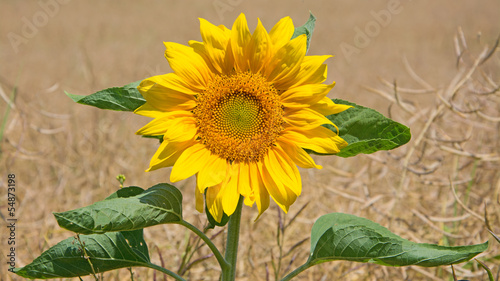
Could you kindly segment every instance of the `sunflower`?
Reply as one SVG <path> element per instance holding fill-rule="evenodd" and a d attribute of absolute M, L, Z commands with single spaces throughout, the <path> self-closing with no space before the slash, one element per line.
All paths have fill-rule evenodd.
<path fill-rule="evenodd" d="M 254 33 L 250 33 L 244 13 L 239 15 L 230 30 L 222 25 L 216 26 L 200 18 L 201 42 L 189 40 L 189 46 L 166 41 L 165 56 L 174 72 L 147 78 L 137 87 L 147 102 L 134 112 L 154 119 L 138 131 L 138 135 L 163 136 L 163 141 L 152 158 L 148 171 L 173 166 L 170 177 L 172 183 L 196 175 L 196 209 L 203 213 L 204 195 L 207 208 L 216 221 L 221 221 L 223 213 L 230 215 L 235 211 L 240 195 L 244 197 L 244 203 L 249 206 L 256 204 L 260 215 L 269 207 L 270 197 L 286 212 L 301 193 L 302 185 L 301 178 L 297 167 L 321 169 L 304 149 L 326 154 L 337 153 L 348 144 L 334 132 L 322 126 L 326 124 L 335 125 L 324 116 L 345 111 L 349 106 L 334 103 L 326 96 L 335 84 L 322 84 L 326 80 L 327 66 L 323 63 L 331 56 L 306 56 L 307 38 L 305 34 L 293 38 L 294 26 L 289 16 L 282 19 L 268 33 L 259 20 Z"/>

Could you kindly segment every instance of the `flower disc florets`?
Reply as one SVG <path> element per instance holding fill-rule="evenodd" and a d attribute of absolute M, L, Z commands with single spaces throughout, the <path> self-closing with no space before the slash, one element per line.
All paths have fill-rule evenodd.
<path fill-rule="evenodd" d="M 207 149 L 213 153 L 232 162 L 256 162 L 262 159 L 268 148 L 272 146 L 282 129 L 283 119 L 283 108 L 279 101 L 278 91 L 264 79 L 261 75 L 246 72 L 215 76 L 206 89 L 197 98 L 197 105 L 194 112 L 198 129 L 198 136 L 201 142 L 206 145 Z"/>

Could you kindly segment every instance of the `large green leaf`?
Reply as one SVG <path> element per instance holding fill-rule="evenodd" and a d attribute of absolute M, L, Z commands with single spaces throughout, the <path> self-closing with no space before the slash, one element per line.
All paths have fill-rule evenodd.
<path fill-rule="evenodd" d="M 466 246 L 448 247 L 431 244 L 415 243 L 399 237 L 380 225 L 367 219 L 341 213 L 332 213 L 319 218 L 313 226 L 311 238 L 311 252 L 308 262 L 311 265 L 333 260 L 344 260 L 360 262 L 370 262 L 383 265 L 396 266 L 402 266 L 415 265 L 427 267 L 431 267 L 454 264 L 467 261 L 488 248 L 488 242 L 481 244 Z"/>
<path fill-rule="evenodd" d="M 410 129 L 407 127 L 384 116 L 375 110 L 342 100 L 333 98 L 333 102 L 340 104 L 344 104 L 353 106 L 353 108 L 348 109 L 340 113 L 327 116 L 339 129 L 339 135 L 350 144 L 335 155 L 347 158 L 361 153 L 368 154 L 381 150 L 390 150 L 407 143 L 411 137 Z M 337 132 L 336 128 L 330 125 L 325 126 L 335 132 Z"/>
<path fill-rule="evenodd" d="M 316 18 L 310 11 L 310 16 L 307 22 L 302 26 L 295 28 L 294 32 L 291 38 L 293 39 L 294 38 L 300 35 L 305 34 L 306 34 L 307 38 L 307 50 L 309 50 L 310 43 L 313 32 L 315 27 Z"/>
<path fill-rule="evenodd" d="M 113 231 L 125 231 L 139 229 L 155 225 L 169 223 L 176 223 L 182 221 L 182 194 L 178 189 L 171 185 L 162 183 L 154 186 L 142 192 L 140 188 L 136 187 L 123 188 L 102 201 L 97 202 L 89 206 L 69 211 L 54 214 L 59 225 L 64 228 L 77 233 L 86 234 L 103 233 Z"/>
<path fill-rule="evenodd" d="M 52 278 L 74 277 L 88 275 L 94 273 L 98 273 L 120 268 L 136 266 L 144 266 L 151 267 L 148 248 L 143 238 L 143 229 L 138 230 L 126 232 L 116 232 L 97 235 L 80 235 L 79 240 L 75 237 L 68 238 L 50 248 L 25 267 L 14 269 L 14 272 L 22 277 L 47 279 Z"/>
<path fill-rule="evenodd" d="M 65 92 L 67 96 L 77 103 L 96 107 L 102 109 L 106 109 L 120 111 L 133 111 L 146 102 L 140 93 L 137 88 L 141 81 L 137 81 L 121 87 L 115 87 L 102 90 L 88 96 L 76 95 Z"/>

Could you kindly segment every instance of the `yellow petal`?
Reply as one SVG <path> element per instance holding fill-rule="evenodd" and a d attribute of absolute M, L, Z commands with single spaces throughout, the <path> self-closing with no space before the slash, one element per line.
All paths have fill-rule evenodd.
<path fill-rule="evenodd" d="M 253 193 L 252 199 L 256 204 L 259 211 L 259 214 L 256 219 L 257 220 L 264 211 L 268 209 L 270 201 L 268 192 L 265 186 L 260 172 L 258 168 L 258 165 L 254 163 L 250 163 L 249 165 L 250 183 L 251 189 Z"/>
<path fill-rule="evenodd" d="M 212 187 L 207 188 L 206 195 L 205 193 L 206 198 L 206 202 L 207 208 L 210 213 L 214 219 L 218 222 L 221 222 L 221 220 L 223 216 L 224 210 L 223 212 L 222 200 L 221 196 L 219 196 L 220 191 L 223 183 L 221 183 L 217 185 Z"/>
<path fill-rule="evenodd" d="M 140 129 L 135 134 L 142 135 L 149 135 L 153 136 L 160 135 L 166 135 L 167 131 L 171 130 L 171 135 L 179 129 L 174 127 L 182 126 L 185 130 L 189 129 L 189 132 L 178 132 L 183 134 L 188 133 L 192 133 L 192 129 L 196 130 L 195 126 L 195 120 L 191 112 L 183 111 L 176 111 L 172 112 L 169 112 L 163 115 L 162 117 L 156 118 Z"/>
<path fill-rule="evenodd" d="M 149 103 L 146 102 L 146 103 L 134 110 L 134 113 L 140 115 L 153 118 L 161 118 L 171 113 L 169 112 L 162 111 L 153 106 Z"/>
<path fill-rule="evenodd" d="M 197 175 L 197 183 L 199 187 L 203 190 L 208 187 L 214 186 L 222 182 L 226 178 L 227 174 L 228 165 L 227 160 L 223 159 L 216 155 L 210 155 L 209 158 L 210 158 L 205 166 L 201 168 Z"/>
<path fill-rule="evenodd" d="M 207 48 L 203 42 L 201 42 L 193 40 L 189 40 L 188 43 L 191 48 L 193 48 L 194 52 L 200 55 L 206 63 L 209 69 L 212 73 L 221 74 L 221 72 L 214 67 L 212 60 L 208 53 Z"/>
<path fill-rule="evenodd" d="M 174 72 L 185 81 L 186 81 L 190 88 L 196 91 L 205 89 L 208 81 L 213 77 L 213 73 L 211 72 L 202 56 L 196 53 L 193 48 L 176 43 L 170 42 L 164 42 L 166 47 L 165 56 Z"/>
<path fill-rule="evenodd" d="M 244 195 L 242 196 L 248 197 L 251 195 L 252 191 L 250 185 L 250 181 L 251 177 L 249 171 L 249 164 L 245 163 L 239 163 L 238 166 L 239 166 L 238 179 L 238 190 L 239 194 Z"/>
<path fill-rule="evenodd" d="M 287 214 L 288 210 L 288 207 L 283 203 L 287 200 L 284 200 L 282 194 L 283 194 L 285 193 L 279 190 L 284 188 L 281 185 L 281 187 L 276 184 L 267 170 L 263 165 L 262 162 L 257 162 L 257 167 L 261 176 L 262 182 L 266 189 L 277 205 L 281 207 Z"/>
<path fill-rule="evenodd" d="M 174 91 L 170 89 L 166 88 L 159 84 L 155 84 L 151 85 L 147 91 L 141 91 L 142 96 L 154 107 L 162 111 L 170 111 L 185 110 L 189 111 L 193 109 L 196 105 L 196 101 L 194 96 Z"/>
<path fill-rule="evenodd" d="M 307 130 L 301 130 L 295 127 L 288 129 L 284 130 L 280 136 L 292 142 L 294 142 L 299 146 L 303 148 L 309 149 L 319 153 L 330 154 L 334 154 L 339 152 L 341 148 L 347 146 L 347 142 L 328 129 L 320 126 L 313 129 Z"/>
<path fill-rule="evenodd" d="M 270 167 L 261 162 L 258 162 L 258 167 L 264 184 L 268 192 L 278 204 L 285 204 L 287 200 L 287 194 L 282 182 L 278 180 L 273 178 L 273 175 L 270 174 L 269 169 Z"/>
<path fill-rule="evenodd" d="M 265 164 L 271 162 L 269 154 L 264 157 L 264 163 L 260 162 L 256 162 L 262 177 L 262 180 L 268 192 L 275 202 L 287 213 L 289 206 L 297 199 L 297 195 L 284 185 L 282 180 L 274 177 L 276 173 L 275 170 L 271 170 L 272 165 L 279 165 L 273 161 L 271 164 Z M 277 174 L 281 176 L 281 173 Z"/>
<path fill-rule="evenodd" d="M 268 157 L 264 157 L 264 163 L 268 171 L 275 181 L 280 181 L 286 189 L 290 189 L 292 191 L 298 196 L 301 194 L 301 190 L 302 186 L 301 177 L 297 168 L 295 164 L 279 147 L 275 147 L 271 149 L 270 148 L 268 153 Z"/>
<path fill-rule="evenodd" d="M 150 167 L 146 171 L 151 171 L 156 170 L 160 168 L 173 166 L 182 153 L 189 147 L 194 143 L 190 141 L 184 142 L 169 142 L 164 140 L 161 144 L 152 158 L 150 162 Z"/>
<path fill-rule="evenodd" d="M 187 178 L 199 172 L 207 163 L 210 158 L 210 152 L 206 148 L 204 144 L 196 143 L 185 150 L 177 160 L 171 172 L 170 179 L 173 183 Z"/>
<path fill-rule="evenodd" d="M 216 26 L 212 24 L 204 19 L 200 18 L 200 30 L 206 53 L 214 69 L 219 73 L 227 73 L 232 69 L 233 63 L 231 59 L 233 57 L 226 54 L 226 50 L 228 50 L 228 45 L 230 37 L 230 30 L 229 30 L 222 26 L 223 27 Z"/>
<path fill-rule="evenodd" d="M 258 18 L 258 23 L 256 28 L 253 34 L 250 42 L 248 47 L 249 55 L 249 64 L 250 70 L 254 73 L 259 72 L 263 67 L 267 65 L 270 55 L 270 39 L 268 34 L 261 22 Z"/>
<path fill-rule="evenodd" d="M 299 74 L 301 63 L 306 53 L 306 48 L 307 36 L 304 34 L 293 39 L 287 43 L 280 49 L 279 49 L 275 55 L 270 61 L 269 66 L 266 70 L 266 72 L 268 79 L 277 89 L 281 90 L 289 88 L 294 82 L 297 75 Z"/>
<path fill-rule="evenodd" d="M 231 30 L 226 27 L 225 26 L 221 24 L 221 25 L 216 26 L 221 29 L 223 31 L 224 31 L 226 37 L 229 38 L 230 38 Z"/>
<path fill-rule="evenodd" d="M 316 111 L 323 115 L 327 115 L 336 114 L 344 111 L 352 107 L 353 106 L 341 104 L 335 104 L 330 98 L 326 97 L 325 97 L 318 102 L 309 107 L 311 108 L 311 109 Z"/>
<path fill-rule="evenodd" d="M 322 83 L 326 80 L 327 76 L 327 65 L 322 63 L 327 59 L 333 56 L 330 55 L 325 55 L 321 56 L 305 56 L 301 64 L 300 70 L 300 74 L 295 80 L 290 87 L 300 86 L 306 84 L 317 84 Z"/>
<path fill-rule="evenodd" d="M 276 50 L 279 49 L 285 45 L 291 38 L 293 34 L 295 29 L 291 18 L 289 17 L 285 17 L 280 20 L 271 30 L 269 34 L 270 37 L 273 44 L 273 46 Z"/>
<path fill-rule="evenodd" d="M 231 32 L 231 41 L 230 45 L 232 50 L 236 70 L 242 72 L 247 71 L 249 67 L 248 60 L 248 53 L 247 48 L 249 43 L 251 39 L 251 34 L 248 27 L 245 15 L 242 12 L 235 21 L 232 27 Z"/>
<path fill-rule="evenodd" d="M 249 197 L 245 197 L 244 200 L 244 204 L 247 206 L 252 207 L 254 203 L 255 203 L 253 198 Z"/>
<path fill-rule="evenodd" d="M 205 19 L 199 18 L 200 22 L 200 32 L 204 43 L 212 48 L 220 50 L 224 50 L 227 46 L 227 42 L 229 41 L 229 33 L 226 33 L 224 29 L 214 25 L 209 22 Z"/>
<path fill-rule="evenodd" d="M 190 140 L 194 139 L 195 135 L 197 134 L 197 130 L 196 121 L 193 117 L 185 117 L 183 118 L 177 118 L 170 121 L 165 124 L 169 127 L 168 128 L 164 135 L 164 139 L 173 142 L 181 142 Z"/>
<path fill-rule="evenodd" d="M 311 84 L 303 85 L 291 88 L 283 92 L 280 96 L 281 101 L 285 107 L 302 108 L 311 106 L 322 100 L 334 86 L 336 84 L 334 83 L 330 85 L 324 84 Z"/>
<path fill-rule="evenodd" d="M 228 184 L 223 184 L 222 189 L 221 187 L 222 204 L 224 212 L 229 216 L 233 214 L 237 206 L 240 197 L 240 193 L 238 191 L 238 175 L 239 169 L 238 164 L 233 164 L 231 174 L 230 180 L 226 183 Z"/>
<path fill-rule="evenodd" d="M 196 210 L 201 213 L 205 212 L 204 211 L 204 193 L 200 192 L 198 187 L 196 188 L 195 189 L 195 194 L 196 206 Z"/>
<path fill-rule="evenodd" d="M 313 168 L 322 169 L 322 166 L 316 165 L 314 161 L 310 155 L 301 148 L 294 143 L 285 138 L 278 138 L 278 144 L 294 163 L 300 167 L 305 168 Z"/>
<path fill-rule="evenodd" d="M 286 123 L 294 127 L 298 127 L 302 130 L 308 130 L 326 124 L 335 125 L 323 115 L 315 111 L 308 108 L 303 108 L 301 109 L 296 109 L 292 110 L 286 109 L 283 118 Z"/>
<path fill-rule="evenodd" d="M 165 88 L 169 89 L 173 91 L 189 95 L 197 95 L 199 91 L 193 91 L 187 83 L 186 81 L 185 81 L 175 73 L 168 73 L 161 75 L 153 76 L 143 80 L 137 88 L 142 94 L 150 89 L 153 85 L 158 84 Z"/>
<path fill-rule="evenodd" d="M 172 119 L 168 117 L 163 117 L 161 118 L 157 118 L 151 121 L 136 132 L 137 135 L 148 135 L 153 136 L 164 135 L 168 128 L 165 124 L 168 120 Z"/>

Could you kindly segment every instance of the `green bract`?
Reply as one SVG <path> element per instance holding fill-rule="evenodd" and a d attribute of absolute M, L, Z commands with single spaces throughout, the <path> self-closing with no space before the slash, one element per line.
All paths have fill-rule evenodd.
<path fill-rule="evenodd" d="M 307 22 L 302 26 L 295 28 L 295 30 L 292 36 L 292 39 L 300 35 L 305 34 L 306 34 L 307 38 L 307 51 L 308 49 L 309 51 L 310 43 L 315 26 L 316 21 L 316 17 L 311 13 L 310 12 L 310 16 Z"/>

